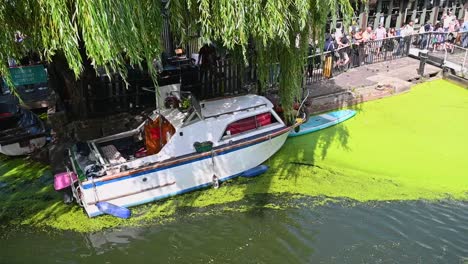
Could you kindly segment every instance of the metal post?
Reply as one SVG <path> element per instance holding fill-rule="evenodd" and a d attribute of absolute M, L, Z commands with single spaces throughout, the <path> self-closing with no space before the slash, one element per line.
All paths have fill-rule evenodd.
<path fill-rule="evenodd" d="M 447 62 L 448 52 L 446 48 L 445 48 L 444 47 L 445 51 L 444 62 L 444 64 L 446 60 Z M 445 40 L 447 36 L 444 36 L 444 38 Z"/>
<path fill-rule="evenodd" d="M 461 69 L 463 74 L 464 74 L 465 68 L 465 64 L 467 59 L 468 53 L 468 49 L 466 49 L 465 52 L 465 54 L 463 62 L 462 69 Z"/>
<path fill-rule="evenodd" d="M 424 76 L 424 71 L 426 62 L 428 58 L 428 53 L 426 52 L 420 51 L 419 53 L 419 57 L 420 63 L 418 72 L 420 76 Z"/>

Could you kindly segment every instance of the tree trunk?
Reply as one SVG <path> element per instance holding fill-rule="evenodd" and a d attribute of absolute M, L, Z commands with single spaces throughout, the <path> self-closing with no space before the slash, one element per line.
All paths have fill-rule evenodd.
<path fill-rule="evenodd" d="M 83 71 L 77 80 L 74 75 L 73 71 L 69 69 L 67 61 L 63 53 L 59 52 L 52 58 L 52 62 L 49 64 L 48 71 L 50 79 L 50 83 L 52 87 L 57 93 L 64 104 L 68 116 L 73 119 L 82 119 L 88 117 L 88 103 L 87 101 L 89 93 L 89 89 L 91 89 L 100 84 L 94 68 L 91 63 L 87 58 L 84 43 L 80 41 L 80 52 L 83 63 Z"/>

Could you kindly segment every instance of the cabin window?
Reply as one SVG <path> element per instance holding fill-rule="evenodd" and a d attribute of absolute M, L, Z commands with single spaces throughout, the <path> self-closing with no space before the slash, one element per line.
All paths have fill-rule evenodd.
<path fill-rule="evenodd" d="M 222 137 L 230 136 L 254 130 L 271 124 L 277 122 L 270 112 L 269 112 L 242 119 L 234 122 L 228 125 Z"/>

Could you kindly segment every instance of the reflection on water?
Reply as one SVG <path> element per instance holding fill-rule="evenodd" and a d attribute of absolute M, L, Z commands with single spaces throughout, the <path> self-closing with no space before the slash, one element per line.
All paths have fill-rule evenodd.
<path fill-rule="evenodd" d="M 468 203 L 449 201 L 434 203 L 415 201 L 413 202 L 383 202 L 351 205 L 347 202 L 328 204 L 323 206 L 294 208 L 282 210 L 261 209 L 242 213 L 236 212 L 194 216 L 182 215 L 175 221 L 167 224 L 141 228 L 128 228 L 121 230 L 111 230 L 90 234 L 78 234 L 70 232 L 49 234 L 22 230 L 4 232 L 0 249 L 0 263 L 22 263 L 34 261 L 38 263 L 219 263 L 464 263 L 464 257 L 468 257 Z M 297 204 L 308 203 L 307 198 Z"/>

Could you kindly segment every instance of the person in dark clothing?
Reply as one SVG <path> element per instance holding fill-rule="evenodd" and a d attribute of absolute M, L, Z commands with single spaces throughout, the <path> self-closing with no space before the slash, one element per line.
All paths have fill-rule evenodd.
<path fill-rule="evenodd" d="M 347 35 L 345 34 L 343 34 L 343 35 L 339 41 L 339 49 L 340 47 L 339 54 L 340 56 L 339 61 L 339 65 L 337 66 L 343 67 L 343 68 L 346 72 L 350 59 L 348 54 L 349 50 L 346 47 L 350 46 L 350 42 Z"/>
<path fill-rule="evenodd" d="M 422 34 L 420 46 L 420 49 L 425 49 L 429 47 L 430 39 L 430 32 L 432 31 L 432 27 L 429 21 L 423 26 L 425 34 Z"/>
<path fill-rule="evenodd" d="M 204 44 L 200 50 L 197 64 L 199 64 L 203 67 L 208 67 L 214 65 L 216 61 L 216 50 L 214 46 L 210 44 Z M 201 65 L 200 63 L 201 61 Z"/>
<path fill-rule="evenodd" d="M 200 79 L 202 87 L 201 95 L 201 99 L 205 98 L 208 94 L 213 93 L 213 88 L 212 84 L 216 70 L 215 69 L 217 57 L 216 55 L 216 51 L 215 47 L 211 44 L 204 44 L 200 50 L 197 64 L 201 65 L 200 66 Z"/>
<path fill-rule="evenodd" d="M 332 36 L 328 34 L 326 37 L 324 48 L 324 52 L 330 52 L 326 54 L 324 59 L 324 63 L 323 76 L 327 78 L 331 78 L 332 76 L 333 61 L 333 57 L 335 52 L 335 45 L 334 40 Z"/>
<path fill-rule="evenodd" d="M 326 52 L 334 52 L 335 50 L 335 44 L 332 36 L 328 34 L 326 37 L 325 41 L 324 50 Z"/>

